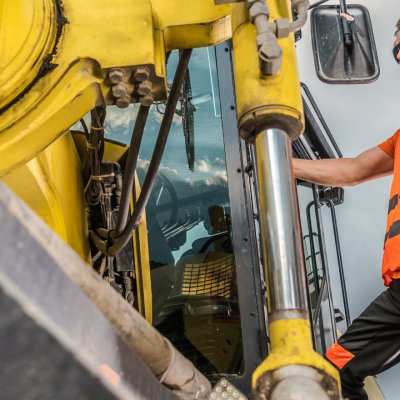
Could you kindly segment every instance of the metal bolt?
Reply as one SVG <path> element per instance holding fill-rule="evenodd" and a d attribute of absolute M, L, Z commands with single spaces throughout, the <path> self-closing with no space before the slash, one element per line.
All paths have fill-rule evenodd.
<path fill-rule="evenodd" d="M 128 94 L 120 98 L 118 98 L 115 102 L 116 106 L 119 108 L 127 108 L 129 106 L 131 99 L 129 95 Z"/>
<path fill-rule="evenodd" d="M 123 81 L 124 75 L 124 70 L 117 68 L 110 70 L 108 76 L 112 84 L 117 84 Z"/>
<path fill-rule="evenodd" d="M 151 81 L 147 80 L 145 80 L 139 84 L 137 91 L 138 94 L 144 96 L 149 95 L 152 91 L 152 85 Z"/>
<path fill-rule="evenodd" d="M 148 67 L 142 66 L 141 67 L 137 67 L 133 75 L 135 81 L 140 82 L 144 81 L 148 79 L 150 75 L 150 71 Z"/>
<path fill-rule="evenodd" d="M 152 105 L 154 101 L 154 98 L 152 94 L 148 94 L 150 95 L 141 96 L 139 100 L 142 105 L 148 107 Z"/>
<path fill-rule="evenodd" d="M 121 98 L 127 95 L 128 89 L 126 84 L 122 82 L 119 83 L 115 85 L 111 88 L 113 96 L 116 98 Z"/>

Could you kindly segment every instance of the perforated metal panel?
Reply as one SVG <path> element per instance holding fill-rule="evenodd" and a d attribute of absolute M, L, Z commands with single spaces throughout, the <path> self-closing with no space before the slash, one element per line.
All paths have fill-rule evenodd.
<path fill-rule="evenodd" d="M 186 264 L 183 275 L 181 294 L 184 295 L 201 295 L 220 296 L 229 299 L 231 295 L 231 291 L 233 274 L 233 255 L 228 255 L 218 259 L 203 263 L 198 263 Z"/>
<path fill-rule="evenodd" d="M 215 386 L 210 396 L 210 400 L 247 400 L 247 397 L 234 386 L 228 379 L 222 378 Z"/>

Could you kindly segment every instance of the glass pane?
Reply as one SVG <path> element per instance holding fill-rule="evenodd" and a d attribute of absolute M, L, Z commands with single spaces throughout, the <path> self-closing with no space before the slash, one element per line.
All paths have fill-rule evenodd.
<path fill-rule="evenodd" d="M 153 304 L 153 324 L 186 356 L 204 373 L 209 376 L 222 373 L 238 374 L 243 371 L 243 354 L 240 319 L 231 235 L 229 199 L 216 70 L 215 53 L 213 48 L 194 49 L 189 66 L 191 89 L 187 90 L 186 107 L 193 115 L 183 115 L 182 104 L 185 99 L 184 93 L 178 105 L 157 179 L 146 212 L 152 280 Z M 152 106 L 142 143 L 138 165 L 138 178 L 143 182 L 163 115 L 165 104 L 160 103 Z M 116 109 L 107 122 L 111 138 L 127 143 L 130 139 L 125 133 L 132 131 L 133 122 L 128 123 L 122 119 L 122 112 Z M 179 56 L 178 52 L 171 52 L 168 62 L 168 80 L 171 85 Z M 130 108 L 134 119 L 138 107 L 134 106 Z M 184 132 L 186 126 L 186 143 Z"/>

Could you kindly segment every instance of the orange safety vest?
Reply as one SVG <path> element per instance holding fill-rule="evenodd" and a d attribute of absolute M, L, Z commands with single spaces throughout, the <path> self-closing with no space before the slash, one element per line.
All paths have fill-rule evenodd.
<path fill-rule="evenodd" d="M 386 229 L 382 267 L 382 277 L 386 286 L 389 286 L 391 280 L 400 278 L 400 198 L 400 141 L 398 137 L 400 133 L 400 128 L 394 135 L 378 146 L 390 156 L 394 158 L 394 172 L 390 196 Z"/>

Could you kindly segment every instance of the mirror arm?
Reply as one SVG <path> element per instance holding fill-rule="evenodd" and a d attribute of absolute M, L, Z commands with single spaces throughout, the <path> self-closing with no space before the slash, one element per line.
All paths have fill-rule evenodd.
<path fill-rule="evenodd" d="M 349 19 L 342 15 L 343 14 L 344 14 L 348 15 L 348 11 L 347 7 L 346 0 L 340 0 L 340 7 L 341 23 L 344 40 L 345 46 L 350 50 L 352 49 L 353 45 L 352 29 L 350 24 L 352 23 Z"/>

